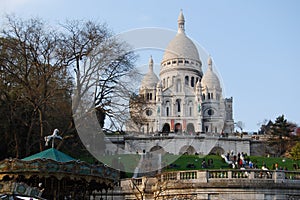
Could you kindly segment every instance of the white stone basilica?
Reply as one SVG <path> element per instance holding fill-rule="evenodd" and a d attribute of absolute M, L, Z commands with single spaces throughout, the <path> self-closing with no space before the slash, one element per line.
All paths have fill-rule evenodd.
<path fill-rule="evenodd" d="M 139 91 L 139 95 L 147 102 L 143 105 L 142 122 L 132 122 L 127 127 L 127 131 L 129 131 L 147 134 L 152 134 L 160 132 L 165 133 L 185 134 L 206 133 L 214 133 L 221 134 L 232 133 L 234 129 L 232 106 L 232 98 L 223 98 L 221 85 L 218 77 L 214 71 L 212 59 L 209 57 L 207 63 L 207 70 L 203 76 L 202 67 L 202 62 L 200 59 L 198 51 L 194 43 L 185 35 L 185 19 L 181 10 L 178 19 L 178 31 L 176 35 L 170 42 L 165 50 L 161 64 L 159 79 L 153 70 L 153 60 L 151 56 L 149 63 L 149 70 L 143 79 Z"/>

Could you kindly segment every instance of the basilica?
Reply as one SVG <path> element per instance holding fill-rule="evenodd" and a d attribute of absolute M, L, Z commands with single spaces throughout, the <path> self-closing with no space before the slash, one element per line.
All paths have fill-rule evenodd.
<path fill-rule="evenodd" d="M 233 99 L 223 97 L 220 81 L 217 75 L 214 71 L 214 64 L 210 56 L 204 61 L 200 59 L 199 51 L 194 43 L 185 33 L 185 19 L 181 10 L 178 19 L 178 30 L 176 35 L 169 43 L 165 50 L 160 65 L 160 70 L 159 77 L 154 73 L 153 66 L 154 64 L 151 56 L 149 60 L 149 67 L 148 71 L 143 78 L 139 90 L 139 97 L 145 102 L 138 108 L 135 106 L 131 106 L 130 113 L 138 113 L 139 117 L 135 116 L 135 119 L 139 118 L 140 120 L 134 120 L 134 116 L 127 126 L 127 131 L 146 134 L 144 135 L 159 133 L 169 133 L 191 135 L 203 133 L 224 134 L 232 133 L 234 129 L 233 113 L 232 109 Z M 207 70 L 203 74 L 202 67 L 206 65 Z"/>

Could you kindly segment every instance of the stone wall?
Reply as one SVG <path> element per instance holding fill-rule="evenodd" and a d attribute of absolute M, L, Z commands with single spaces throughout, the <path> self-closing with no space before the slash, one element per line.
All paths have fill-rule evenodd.
<path fill-rule="evenodd" d="M 288 199 L 299 199 L 300 195 L 300 172 L 282 171 L 247 170 L 218 170 L 200 171 L 195 170 L 191 171 L 176 171 L 163 173 L 154 178 L 144 177 L 136 179 L 127 179 L 121 181 L 121 190 L 117 191 L 121 200 L 121 192 L 123 195 L 123 199 L 142 199 L 146 200 L 155 199 L 159 200 L 166 199 L 201 199 L 205 200 L 228 199 L 235 199 L 244 200 L 255 199 L 259 200 Z"/>

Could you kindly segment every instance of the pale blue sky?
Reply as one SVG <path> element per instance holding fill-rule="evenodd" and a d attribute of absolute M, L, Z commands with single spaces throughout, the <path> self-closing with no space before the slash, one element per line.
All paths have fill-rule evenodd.
<path fill-rule="evenodd" d="M 213 58 L 225 86 L 225 97 L 234 97 L 234 117 L 236 121 L 243 121 L 245 125 L 245 130 L 255 131 L 259 128 L 257 124 L 265 119 L 274 119 L 279 115 L 284 114 L 288 120 L 300 124 L 300 86 L 299 82 L 300 70 L 299 60 L 300 56 L 300 1 L 294 0 L 254 0 L 250 1 L 232 0 L 209 0 L 203 1 L 199 0 L 189 1 L 167 0 L 161 1 L 153 0 L 149 1 L 133 0 L 100 0 L 96 1 L 88 0 L 82 1 L 68 0 L 0 0 L 0 7 L 1 17 L 6 13 L 13 13 L 21 17 L 40 17 L 54 24 L 70 19 L 89 19 L 106 23 L 116 33 L 122 32 L 137 28 L 150 27 L 157 27 L 177 30 L 177 19 L 180 9 L 183 9 L 186 22 L 186 31 L 189 37 L 198 42 Z M 161 62 L 161 57 L 157 56 L 153 58 L 156 63 Z M 141 66 L 149 57 L 139 60 Z"/>

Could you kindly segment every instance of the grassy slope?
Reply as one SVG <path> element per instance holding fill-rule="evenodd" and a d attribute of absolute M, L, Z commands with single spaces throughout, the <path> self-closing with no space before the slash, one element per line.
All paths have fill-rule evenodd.
<path fill-rule="evenodd" d="M 229 168 L 227 164 L 225 163 L 221 157 L 222 156 L 212 155 L 203 156 L 191 155 L 184 155 L 180 157 L 180 158 L 173 162 L 173 167 L 169 167 L 165 168 L 165 171 L 176 170 L 190 170 L 195 169 L 199 170 L 214 169 L 224 169 Z M 283 158 L 276 158 L 272 157 L 266 158 L 268 157 L 249 156 L 249 158 L 252 162 L 257 164 L 258 168 L 261 169 L 262 165 L 266 164 L 267 168 L 271 170 L 273 169 L 273 164 L 278 163 L 278 166 L 284 168 L 286 167 L 289 170 L 294 170 L 293 165 L 296 162 L 290 159 L 286 158 L 285 157 L 283 162 Z M 207 164 L 209 158 L 213 160 L 213 166 L 204 169 L 200 166 L 204 158 L 205 159 Z M 164 156 L 163 160 L 171 160 L 172 155 L 169 155 L 165 157 Z M 188 164 L 192 164 L 196 167 L 194 168 L 187 168 Z M 299 165 L 300 163 L 296 163 Z"/>

